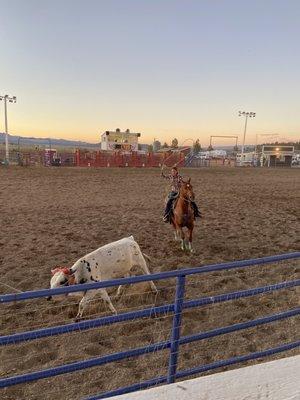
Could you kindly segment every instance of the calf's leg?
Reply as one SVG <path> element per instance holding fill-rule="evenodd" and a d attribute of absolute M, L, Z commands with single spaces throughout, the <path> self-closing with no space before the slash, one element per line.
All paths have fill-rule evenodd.
<path fill-rule="evenodd" d="M 143 256 L 141 255 L 139 258 L 139 264 L 144 273 L 149 275 L 151 274 L 149 270 L 146 262 Z M 149 283 L 151 288 L 154 293 L 157 293 L 158 291 L 153 281 L 150 281 Z"/>
<path fill-rule="evenodd" d="M 75 320 L 77 321 L 81 319 L 83 315 L 83 312 L 87 305 L 95 296 L 98 292 L 100 292 L 101 298 L 108 303 L 108 305 L 110 309 L 113 313 L 117 314 L 117 312 L 113 305 L 109 296 L 106 290 L 104 289 L 100 289 L 98 290 L 91 290 L 86 292 L 86 293 L 81 300 L 79 304 L 78 313 Z"/>
<path fill-rule="evenodd" d="M 119 299 L 122 295 L 127 285 L 120 285 L 118 288 L 116 296 L 117 299 Z M 130 273 L 128 273 L 124 275 L 125 278 L 130 277 Z"/>

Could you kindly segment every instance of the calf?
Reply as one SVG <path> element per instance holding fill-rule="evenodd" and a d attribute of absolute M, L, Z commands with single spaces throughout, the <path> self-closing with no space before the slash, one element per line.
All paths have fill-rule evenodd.
<path fill-rule="evenodd" d="M 137 243 L 131 235 L 130 237 L 105 245 L 79 259 L 70 269 L 59 268 L 54 274 L 50 282 L 50 287 L 53 288 L 71 284 L 81 284 L 127 277 L 133 275 L 133 267 L 140 267 L 145 274 L 150 274 L 144 257 Z M 87 291 L 84 295 L 79 304 L 79 308 L 76 320 L 80 319 L 87 304 L 97 293 L 100 293 L 102 299 L 107 302 L 110 309 L 113 313 L 117 312 L 111 301 L 106 289 L 97 289 Z M 117 293 L 118 298 L 124 289 L 124 286 L 119 286 Z M 156 286 L 151 280 L 149 283 L 153 291 L 157 292 Z"/>

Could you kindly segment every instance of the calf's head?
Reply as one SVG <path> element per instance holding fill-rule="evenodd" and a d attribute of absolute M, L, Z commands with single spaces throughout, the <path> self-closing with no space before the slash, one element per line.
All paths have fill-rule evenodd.
<path fill-rule="evenodd" d="M 69 268 L 65 267 L 57 267 L 51 270 L 52 276 L 51 280 L 50 281 L 50 288 L 52 289 L 75 284 L 75 278 Z M 47 300 L 51 300 L 53 296 L 49 296 L 48 298 L 47 296 Z"/>

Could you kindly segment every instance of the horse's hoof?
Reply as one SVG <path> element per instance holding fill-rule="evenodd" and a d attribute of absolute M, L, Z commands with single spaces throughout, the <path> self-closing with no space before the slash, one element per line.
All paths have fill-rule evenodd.
<path fill-rule="evenodd" d="M 191 254 L 192 252 L 193 254 L 194 250 L 192 246 L 190 242 L 188 245 L 188 250 Z"/>

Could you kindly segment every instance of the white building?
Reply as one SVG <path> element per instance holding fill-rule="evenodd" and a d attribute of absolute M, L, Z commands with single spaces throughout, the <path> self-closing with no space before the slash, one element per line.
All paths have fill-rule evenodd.
<path fill-rule="evenodd" d="M 104 132 L 101 136 L 101 150 L 113 150 L 134 151 L 138 151 L 138 138 L 142 135 L 139 133 L 133 133 L 128 129 L 122 133 L 119 128 L 114 131 L 108 131 Z"/>
<path fill-rule="evenodd" d="M 236 154 L 236 159 L 237 165 L 243 166 L 247 165 L 271 167 L 281 166 L 290 167 L 295 153 L 294 150 L 294 146 L 284 145 L 263 145 L 260 152 L 249 152 L 243 154 L 243 157 L 241 153 Z"/>
<path fill-rule="evenodd" d="M 279 166 L 291 166 L 293 157 L 295 153 L 294 146 L 290 145 L 263 145 L 261 153 L 261 165 L 270 167 Z"/>
<path fill-rule="evenodd" d="M 257 153 L 253 152 L 247 152 L 247 153 L 240 154 L 242 153 L 237 153 L 236 158 L 236 164 L 239 166 L 257 166 L 258 161 L 258 157 Z"/>
<path fill-rule="evenodd" d="M 225 157 L 227 156 L 227 152 L 224 150 L 212 150 L 211 152 L 210 150 L 210 155 L 213 157 L 217 157 L 215 158 L 221 157 Z"/>

